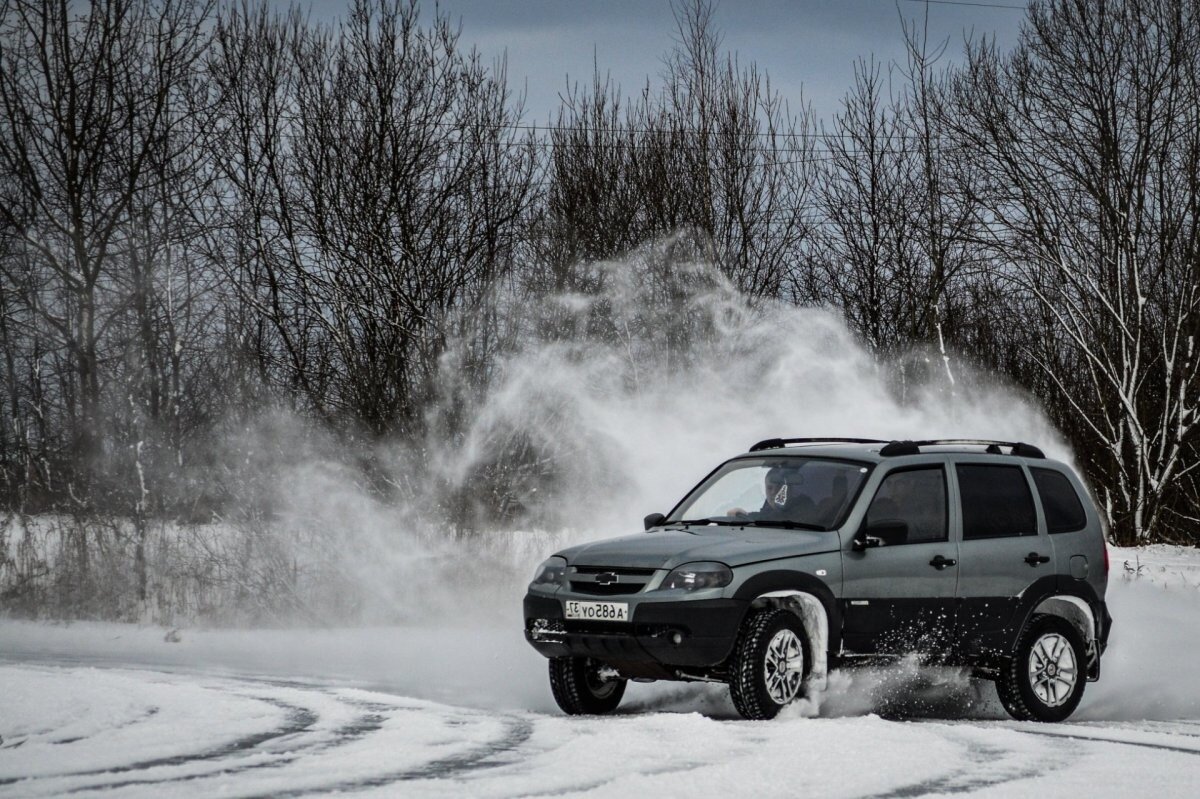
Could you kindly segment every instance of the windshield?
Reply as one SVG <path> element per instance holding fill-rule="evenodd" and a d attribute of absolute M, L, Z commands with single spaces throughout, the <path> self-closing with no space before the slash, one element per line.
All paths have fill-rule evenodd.
<path fill-rule="evenodd" d="M 733 460 L 725 464 L 702 483 L 671 513 L 667 523 L 688 521 L 724 524 L 760 524 L 764 526 L 797 527 L 825 530 L 834 529 L 842 519 L 871 469 L 863 463 L 804 457 L 765 457 Z"/>

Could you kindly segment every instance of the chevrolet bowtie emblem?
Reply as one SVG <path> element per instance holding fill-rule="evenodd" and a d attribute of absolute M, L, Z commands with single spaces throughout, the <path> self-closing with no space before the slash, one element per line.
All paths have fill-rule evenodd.
<path fill-rule="evenodd" d="M 598 574 L 595 579 L 595 582 L 600 585 L 610 585 L 618 582 L 619 578 L 617 574 L 610 572 Z"/>

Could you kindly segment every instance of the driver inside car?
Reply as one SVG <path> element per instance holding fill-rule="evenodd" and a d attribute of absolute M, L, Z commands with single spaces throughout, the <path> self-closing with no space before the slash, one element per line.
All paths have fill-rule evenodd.
<path fill-rule="evenodd" d="M 767 471 L 764 480 L 765 497 L 762 507 L 756 511 L 751 512 L 739 507 L 732 508 L 726 512 L 729 517 L 745 516 L 757 521 L 786 521 L 812 523 L 816 508 L 814 501 L 802 489 L 804 478 L 797 469 L 780 466 L 775 466 Z"/>

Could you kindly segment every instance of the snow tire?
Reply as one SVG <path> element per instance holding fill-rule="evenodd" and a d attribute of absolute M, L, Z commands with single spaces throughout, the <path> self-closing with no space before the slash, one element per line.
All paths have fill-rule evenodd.
<path fill-rule="evenodd" d="M 1014 719 L 1047 722 L 1061 722 L 1071 715 L 1081 700 L 1086 682 L 1086 645 L 1080 633 L 1071 623 L 1057 616 L 1039 614 L 1032 617 L 1019 638 L 1013 655 L 1005 665 L 996 681 L 997 692 L 1004 708 Z M 1042 666 L 1043 658 L 1040 653 L 1048 646 L 1057 655 Z M 1053 663 L 1050 676 L 1039 679 L 1039 674 L 1044 674 Z"/>
<path fill-rule="evenodd" d="M 580 657 L 558 657 L 549 659 L 549 675 L 552 692 L 559 707 L 568 715 L 597 715 L 609 713 L 617 708 L 625 692 L 627 680 L 617 678 L 605 680 L 599 677 L 600 664 L 588 658 Z"/>
<path fill-rule="evenodd" d="M 752 720 L 768 720 L 774 718 L 784 706 L 806 694 L 802 680 L 811 669 L 811 648 L 805 636 L 801 620 L 788 610 L 768 608 L 752 612 L 744 622 L 734 649 L 730 672 L 730 691 L 735 708 L 744 718 Z M 768 661 L 772 659 L 772 646 L 790 642 L 793 636 L 798 645 L 802 662 L 801 681 L 793 695 L 781 702 L 772 695 L 772 689 L 768 682 Z"/>

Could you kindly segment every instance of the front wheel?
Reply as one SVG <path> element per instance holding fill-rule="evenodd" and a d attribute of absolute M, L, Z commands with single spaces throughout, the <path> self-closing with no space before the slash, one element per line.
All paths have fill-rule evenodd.
<path fill-rule="evenodd" d="M 738 712 L 749 720 L 765 720 L 774 718 L 782 708 L 803 695 L 803 684 L 808 658 L 806 638 L 800 620 L 791 612 L 781 609 L 764 609 L 754 613 L 745 621 L 735 647 L 730 684 L 731 697 Z"/>
<path fill-rule="evenodd" d="M 621 678 L 603 676 L 600 663 L 584 657 L 556 657 L 549 660 L 549 675 L 552 692 L 557 703 L 564 712 L 571 715 L 596 715 L 608 713 L 617 708 L 624 694 L 627 681 Z"/>
<path fill-rule="evenodd" d="M 1059 723 L 1069 717 L 1081 700 L 1086 680 L 1084 663 L 1085 645 L 1081 635 L 1071 623 L 1059 617 L 1039 614 L 1033 617 L 1020 637 L 1011 660 L 1002 671 L 997 681 L 997 691 L 1003 706 L 1014 719 Z"/>

